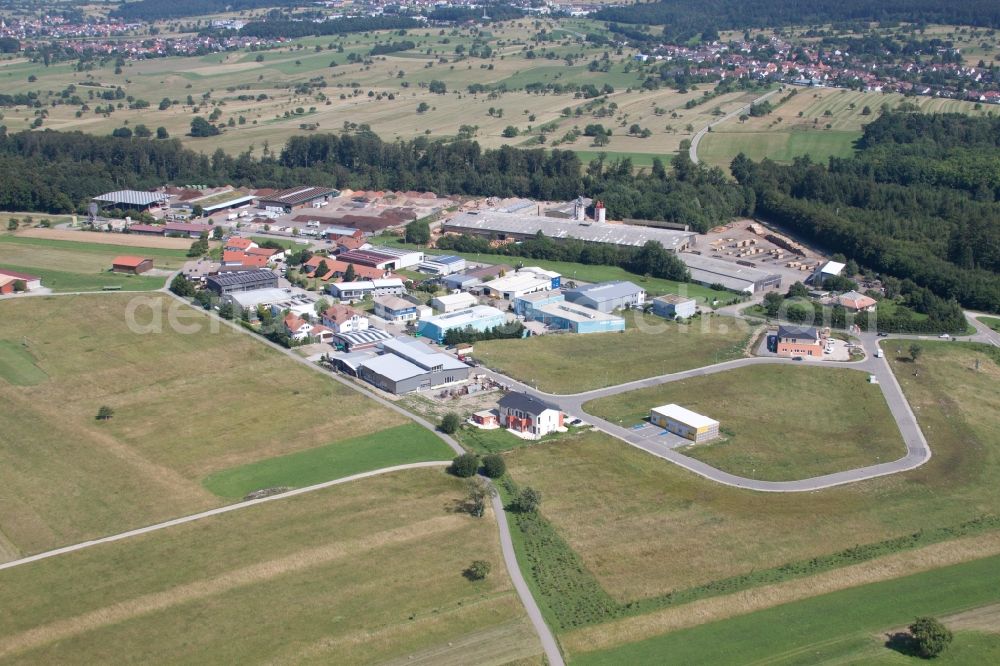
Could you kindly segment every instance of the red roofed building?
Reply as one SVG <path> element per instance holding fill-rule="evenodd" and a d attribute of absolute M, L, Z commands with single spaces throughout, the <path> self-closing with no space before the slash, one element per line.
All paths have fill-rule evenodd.
<path fill-rule="evenodd" d="M 112 268 L 113 272 L 133 274 L 137 275 L 147 272 L 153 268 L 153 259 L 126 255 L 116 257 L 113 261 Z"/>
<path fill-rule="evenodd" d="M 37 276 L 4 269 L 0 269 L 0 294 L 7 294 L 14 293 L 16 283 L 23 282 L 25 291 L 31 291 L 41 287 L 41 278 Z"/>
<path fill-rule="evenodd" d="M 226 250 L 239 251 L 248 251 L 259 246 L 251 239 L 239 237 L 232 237 L 225 241 L 224 248 Z"/>
<path fill-rule="evenodd" d="M 365 330 L 369 329 L 369 322 L 367 318 L 361 311 L 346 305 L 340 304 L 335 304 L 322 313 L 322 322 L 324 326 L 328 327 L 337 333 L 344 333 Z"/>
<path fill-rule="evenodd" d="M 874 310 L 877 304 L 876 300 L 868 296 L 855 291 L 850 291 L 841 295 L 838 299 L 839 303 L 846 309 L 854 311 L 867 311 Z"/>

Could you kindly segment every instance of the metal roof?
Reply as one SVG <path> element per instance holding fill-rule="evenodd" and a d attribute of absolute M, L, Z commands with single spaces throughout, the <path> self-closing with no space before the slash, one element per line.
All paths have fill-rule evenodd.
<path fill-rule="evenodd" d="M 779 325 L 777 336 L 780 338 L 791 338 L 802 339 L 819 340 L 819 335 L 818 330 L 814 327 L 802 327 L 786 325 Z"/>
<path fill-rule="evenodd" d="M 375 343 L 390 339 L 392 338 L 391 334 L 379 329 L 370 328 L 365 330 L 347 332 L 335 334 L 335 337 L 351 345 L 359 345 Z"/>
<path fill-rule="evenodd" d="M 596 302 L 600 302 L 629 297 L 644 292 L 642 288 L 628 281 L 612 281 L 586 285 L 571 289 L 567 289 L 564 293 L 568 300 L 573 300 L 572 296 L 583 296 Z"/>
<path fill-rule="evenodd" d="M 283 301 L 291 298 L 291 294 L 289 290 L 277 288 L 265 288 L 229 294 L 228 297 L 242 308 L 253 308 L 259 305 L 269 305 Z"/>
<path fill-rule="evenodd" d="M 697 428 L 710 427 L 720 423 L 713 419 L 687 409 L 676 404 L 669 404 L 654 408 L 651 411 L 684 424 L 693 428 Z"/>
<path fill-rule="evenodd" d="M 392 381 L 396 382 L 420 376 L 426 374 L 428 371 L 399 356 L 390 353 L 382 355 L 361 363 L 360 366 L 365 368 Z"/>
<path fill-rule="evenodd" d="M 732 262 L 696 254 L 683 253 L 678 256 L 692 272 L 696 270 L 706 274 L 717 275 L 721 277 L 739 279 L 750 283 L 754 283 L 772 278 L 778 275 L 766 271 Z"/>
<path fill-rule="evenodd" d="M 132 190 L 122 190 L 103 194 L 93 197 L 93 201 L 99 201 L 109 203 L 142 206 L 146 206 L 167 200 L 170 197 L 164 193 Z"/>
<path fill-rule="evenodd" d="M 268 196 L 260 197 L 260 201 L 265 202 L 278 203 L 291 206 L 297 205 L 322 197 L 333 196 L 337 196 L 337 191 L 333 189 L 321 187 L 306 186 L 306 187 L 291 188 L 274 193 Z"/>
<path fill-rule="evenodd" d="M 392 287 L 403 287 L 403 283 L 402 279 L 396 278 L 388 278 L 384 279 L 366 280 L 359 281 L 335 283 L 330 285 L 331 289 L 335 287 L 339 291 L 343 291 Z"/>
<path fill-rule="evenodd" d="M 583 241 L 628 246 L 641 246 L 652 240 L 660 242 L 663 247 L 669 250 L 676 250 L 687 244 L 688 240 L 697 234 L 690 232 L 622 224 L 614 224 L 572 220 L 539 216 L 486 211 L 477 214 L 462 213 L 443 223 L 446 230 L 461 231 L 493 232 L 528 237 L 540 231 L 548 237 L 556 239 L 578 239 Z"/>
<path fill-rule="evenodd" d="M 674 294 L 666 294 L 652 299 L 655 301 L 677 305 L 692 302 L 696 302 L 695 299 Z"/>
<path fill-rule="evenodd" d="M 503 312 L 496 308 L 489 306 L 478 305 L 469 308 L 425 318 L 421 321 L 431 323 L 446 328 L 463 327 L 479 320 L 496 318 L 505 321 L 505 316 Z"/>
<path fill-rule="evenodd" d="M 542 312 L 548 315 L 572 322 L 581 323 L 592 321 L 623 321 L 621 317 L 583 306 L 579 306 L 563 301 L 559 301 L 535 307 L 535 310 Z"/>
<path fill-rule="evenodd" d="M 461 257 L 453 255 L 426 255 L 424 263 L 436 263 L 444 265 L 449 265 L 465 261 L 465 259 Z"/>
<path fill-rule="evenodd" d="M 397 337 L 382 343 L 382 347 L 385 351 L 406 359 L 412 363 L 427 370 L 437 367 L 445 370 L 469 368 L 468 366 L 447 354 L 436 352 L 425 344 L 405 337 Z"/>
<path fill-rule="evenodd" d="M 248 271 L 222 274 L 208 277 L 207 279 L 222 287 L 231 286 L 242 284 L 252 283 L 267 279 L 272 279 L 277 281 L 278 276 L 270 270 L 255 270 Z"/>

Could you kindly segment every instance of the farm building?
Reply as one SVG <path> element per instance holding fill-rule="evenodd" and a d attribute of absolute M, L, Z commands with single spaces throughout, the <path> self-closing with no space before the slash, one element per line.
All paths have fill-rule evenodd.
<path fill-rule="evenodd" d="M 706 442 L 719 437 L 719 422 L 675 404 L 667 404 L 650 410 L 650 422 L 668 431 L 697 443 Z"/>
<path fill-rule="evenodd" d="M 333 197 L 338 196 L 338 192 L 332 189 L 320 187 L 311 187 L 307 186 L 282 190 L 259 198 L 258 207 L 265 210 L 284 213 L 291 213 L 293 209 L 308 206 L 314 206 L 321 205 Z"/>
<path fill-rule="evenodd" d="M 444 222 L 443 231 L 504 240 L 522 240 L 535 237 L 539 231 L 551 239 L 560 240 L 570 239 L 621 246 L 640 247 L 649 241 L 657 241 L 668 251 L 679 252 L 694 245 L 696 234 L 691 232 L 623 224 L 614 224 L 585 220 L 562 219 L 514 212 L 483 211 L 461 213 Z"/>
<path fill-rule="evenodd" d="M 468 293 L 460 292 L 461 293 L 449 294 L 436 297 L 431 301 L 431 306 L 435 312 L 442 313 L 446 313 L 468 308 L 478 304 L 476 297 Z"/>
<path fill-rule="evenodd" d="M 803 327 L 779 326 L 777 334 L 777 355 L 783 357 L 803 357 L 822 358 L 823 348 L 822 338 L 818 330 L 813 327 Z"/>
<path fill-rule="evenodd" d="M 439 342 L 443 341 L 448 331 L 455 330 L 471 329 L 480 332 L 502 325 L 506 323 L 506 317 L 502 311 L 492 307 L 479 305 L 469 308 L 430 317 L 420 320 L 417 331 L 423 336 Z"/>
<path fill-rule="evenodd" d="M 418 313 L 416 304 L 398 296 L 392 295 L 385 295 L 374 298 L 374 315 L 391 322 L 402 322 L 413 321 L 418 318 Z"/>
<path fill-rule="evenodd" d="M 502 426 L 524 437 L 537 439 L 562 428 L 564 415 L 556 405 L 524 393 L 509 392 L 498 403 L 499 421 Z"/>
<path fill-rule="evenodd" d="M 138 275 L 147 272 L 153 268 L 153 259 L 128 255 L 124 255 L 113 258 L 112 266 L 112 272 Z"/>
<path fill-rule="evenodd" d="M 466 381 L 472 371 L 471 367 L 446 354 L 435 352 L 426 345 L 410 338 L 401 337 L 382 341 L 383 354 L 360 364 L 357 371 L 359 377 L 381 389 L 399 395 L 422 389 L 426 389 Z"/>
<path fill-rule="evenodd" d="M 612 312 L 619 309 L 642 307 L 646 299 L 646 293 L 644 289 L 628 281 L 612 281 L 582 286 L 564 291 L 564 296 L 567 301 L 606 313 Z"/>
<path fill-rule="evenodd" d="M 461 257 L 449 255 L 428 255 L 423 262 L 418 265 L 418 270 L 422 272 L 443 276 L 448 275 L 462 271 L 466 268 L 466 260 Z"/>
<path fill-rule="evenodd" d="M 515 273 L 491 281 L 482 285 L 483 291 L 491 297 L 511 301 L 521 296 L 535 292 L 551 290 L 551 280 L 547 277 L 540 277 L 532 273 Z"/>
<path fill-rule="evenodd" d="M 569 331 L 580 334 L 625 331 L 625 319 L 616 315 L 563 301 L 559 301 L 533 307 L 526 316 L 530 319 L 544 323 L 548 328 Z"/>
<path fill-rule="evenodd" d="M 673 294 L 667 294 L 653 299 L 652 311 L 655 315 L 667 318 L 687 318 L 691 317 L 695 314 L 697 309 L 695 300 L 693 299 Z"/>
<path fill-rule="evenodd" d="M 397 277 L 384 279 L 366 280 L 350 282 L 335 283 L 328 285 L 327 290 L 330 295 L 341 300 L 358 300 L 370 296 L 375 297 L 385 295 L 402 295 L 405 291 L 403 281 Z"/>
<path fill-rule="evenodd" d="M 17 283 L 23 283 L 24 290 L 29 292 L 42 286 L 40 277 L 15 271 L 4 269 L 0 269 L 0 294 L 8 294 L 13 293 L 21 286 Z"/>
<path fill-rule="evenodd" d="M 161 206 L 170 198 L 166 193 L 130 190 L 122 190 L 106 193 L 93 197 L 93 201 L 101 208 L 115 208 L 142 211 Z"/>
<path fill-rule="evenodd" d="M 684 253 L 679 256 L 687 266 L 693 282 L 705 285 L 720 285 L 729 290 L 745 293 L 754 293 L 768 289 L 780 287 L 781 281 L 781 276 L 748 266 L 696 254 Z"/>
<path fill-rule="evenodd" d="M 278 276 L 270 270 L 254 270 L 250 271 L 227 273 L 206 277 L 206 288 L 221 296 L 241 292 L 245 292 L 263 289 L 278 288 Z"/>
<path fill-rule="evenodd" d="M 180 235 L 196 239 L 201 237 L 205 234 L 211 234 L 214 229 L 213 225 L 201 223 L 192 223 L 170 222 L 163 225 L 163 230 L 166 235 Z"/>

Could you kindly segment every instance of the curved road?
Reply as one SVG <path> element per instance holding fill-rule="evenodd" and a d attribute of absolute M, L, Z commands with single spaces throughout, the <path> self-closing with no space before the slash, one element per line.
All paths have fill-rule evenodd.
<path fill-rule="evenodd" d="M 749 110 L 752 105 L 759 104 L 780 91 L 775 89 L 755 99 L 750 103 L 737 109 L 710 123 L 705 127 L 698 131 L 692 138 L 689 150 L 689 156 L 691 161 L 697 164 L 699 161 L 697 151 L 699 143 L 712 127 L 720 124 Z"/>
<path fill-rule="evenodd" d="M 754 365 L 773 364 L 803 365 L 811 362 L 772 357 L 745 358 L 689 370 L 642 379 L 615 386 L 569 395 L 551 394 L 539 391 L 499 373 L 488 371 L 496 381 L 517 386 L 521 390 L 558 405 L 564 412 L 580 417 L 604 432 L 653 455 L 670 461 L 692 472 L 715 482 L 734 487 L 763 492 L 809 492 L 911 470 L 929 461 L 932 453 L 912 411 L 886 359 L 873 356 L 880 340 L 873 334 L 865 334 L 860 337 L 868 355 L 864 361 L 823 363 L 823 368 L 861 370 L 875 375 L 906 446 L 905 456 L 893 461 L 795 481 L 765 481 L 743 477 L 723 471 L 673 450 L 666 445 L 645 437 L 630 429 L 589 414 L 583 407 L 586 402 L 620 393 Z"/>

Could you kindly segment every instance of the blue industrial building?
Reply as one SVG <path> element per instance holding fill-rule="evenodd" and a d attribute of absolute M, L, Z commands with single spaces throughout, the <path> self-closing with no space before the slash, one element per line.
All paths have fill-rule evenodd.
<path fill-rule="evenodd" d="M 548 290 L 526 294 L 516 297 L 513 302 L 513 308 L 516 315 L 525 317 L 531 319 L 529 315 L 534 309 L 541 306 L 563 301 L 564 297 L 560 291 L 554 290 Z"/>
<path fill-rule="evenodd" d="M 532 308 L 528 318 L 535 321 L 540 321 L 550 328 L 571 331 L 579 334 L 617 332 L 625 330 L 625 320 L 618 316 L 563 301 L 558 301 Z"/>
<path fill-rule="evenodd" d="M 506 323 L 506 316 L 501 310 L 488 306 L 476 306 L 469 308 L 426 318 L 419 321 L 418 328 L 418 333 L 423 336 L 439 342 L 443 341 L 448 331 L 455 329 L 462 330 L 470 327 L 473 331 L 482 332 Z"/>

